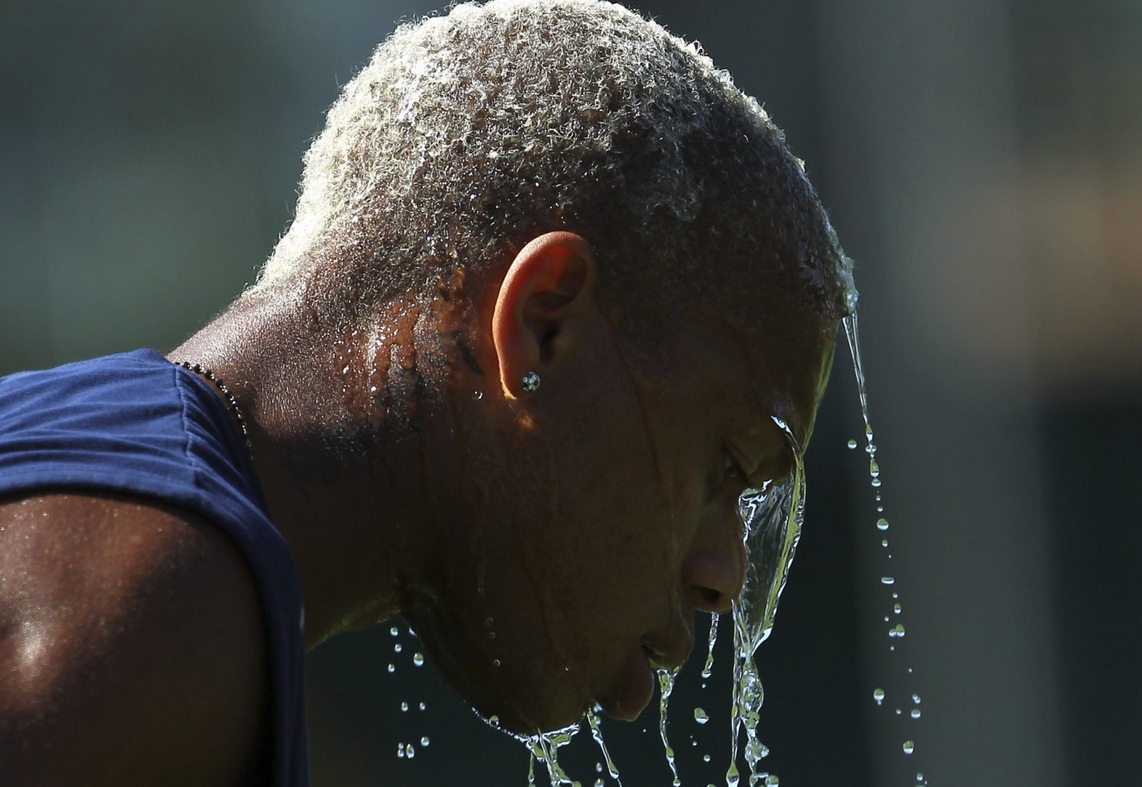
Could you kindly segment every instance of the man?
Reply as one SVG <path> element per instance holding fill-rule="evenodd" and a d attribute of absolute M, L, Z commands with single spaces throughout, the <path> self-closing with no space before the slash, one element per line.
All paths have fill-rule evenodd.
<path fill-rule="evenodd" d="M 697 50 L 623 8 L 592 0 L 502 0 L 399 29 L 345 89 L 308 154 L 295 219 L 256 284 L 170 356 L 141 351 L 0 380 L 0 770 L 5 784 L 304 784 L 306 767 L 300 679 L 302 647 L 400 613 L 416 627 L 430 657 L 468 702 L 509 730 L 531 733 L 572 723 L 596 702 L 615 717 L 633 719 L 651 698 L 653 667 L 677 668 L 691 651 L 694 611 L 727 611 L 745 572 L 738 499 L 744 490 L 786 477 L 808 440 L 829 369 L 836 326 L 854 297 L 847 263 L 803 170 L 763 111 Z"/>

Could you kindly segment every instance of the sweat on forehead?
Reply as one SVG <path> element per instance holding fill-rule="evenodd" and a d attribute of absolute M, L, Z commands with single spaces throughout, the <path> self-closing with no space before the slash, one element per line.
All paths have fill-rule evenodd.
<path fill-rule="evenodd" d="M 804 170 L 757 101 L 741 92 L 701 49 L 620 6 L 596 0 L 495 0 L 485 5 L 463 4 L 443 16 L 400 27 L 345 88 L 328 113 L 327 124 L 307 153 L 295 219 L 270 258 L 254 291 L 293 292 L 316 274 L 341 297 L 323 297 L 322 308 L 338 309 L 401 297 L 431 297 L 462 270 L 472 286 L 504 270 L 513 254 L 538 234 L 560 228 L 577 232 L 590 242 L 600 260 L 602 281 L 686 279 L 714 247 L 742 249 L 781 246 L 782 252 L 767 257 L 790 269 L 781 281 L 799 285 L 806 270 L 833 294 L 846 288 L 846 264 Z"/>

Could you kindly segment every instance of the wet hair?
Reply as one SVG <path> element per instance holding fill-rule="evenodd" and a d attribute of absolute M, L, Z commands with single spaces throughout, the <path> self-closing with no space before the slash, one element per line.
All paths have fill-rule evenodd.
<path fill-rule="evenodd" d="M 369 63 L 344 87 L 307 154 L 295 217 L 251 292 L 307 287 L 318 311 L 333 316 L 400 298 L 446 298 L 505 269 L 515 252 L 539 233 L 563 228 L 580 233 L 593 245 L 604 287 L 622 284 L 645 306 L 677 288 L 714 287 L 746 277 L 763 280 L 832 319 L 850 310 L 855 298 L 850 267 L 802 165 L 757 101 L 743 94 L 699 48 L 621 6 L 595 0 L 495 0 L 484 5 L 462 4 L 442 16 L 403 26 L 376 49 Z"/>

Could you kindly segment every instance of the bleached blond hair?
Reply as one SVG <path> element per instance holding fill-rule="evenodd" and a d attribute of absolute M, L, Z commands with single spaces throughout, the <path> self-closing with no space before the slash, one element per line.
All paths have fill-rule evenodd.
<path fill-rule="evenodd" d="M 595 0 L 497 0 L 456 6 L 446 15 L 399 27 L 346 86 L 328 113 L 327 123 L 306 154 L 295 218 L 269 259 L 252 293 L 308 285 L 320 278 L 320 308 L 348 313 L 397 297 L 437 297 L 506 267 L 512 254 L 538 233 L 556 229 L 576 230 L 593 245 L 604 282 L 623 281 L 659 291 L 693 284 L 695 271 L 732 258 L 758 268 L 749 274 L 768 278 L 805 302 L 838 315 L 850 309 L 854 296 L 849 265 L 803 168 L 758 102 L 745 94 L 699 48 L 619 5 Z"/>

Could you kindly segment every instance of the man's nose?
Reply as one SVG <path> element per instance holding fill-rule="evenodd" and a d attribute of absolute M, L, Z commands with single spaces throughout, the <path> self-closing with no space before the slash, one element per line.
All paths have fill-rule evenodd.
<path fill-rule="evenodd" d="M 694 607 L 705 612 L 725 613 L 730 611 L 732 603 L 740 594 L 744 581 L 746 566 L 746 555 L 742 535 L 742 523 L 736 507 L 719 504 L 715 510 L 710 510 L 686 556 L 682 568 L 682 581 Z"/>

